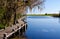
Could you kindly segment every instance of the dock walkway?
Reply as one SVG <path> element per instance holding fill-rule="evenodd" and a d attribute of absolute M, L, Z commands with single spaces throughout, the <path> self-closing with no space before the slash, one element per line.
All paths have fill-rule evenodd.
<path fill-rule="evenodd" d="M 23 21 L 20 19 L 24 19 L 26 17 L 23 17 L 19 19 L 18 18 L 18 22 L 20 22 L 15 25 L 10 26 L 5 28 L 6 29 L 1 29 L 0 32 L 0 39 L 6 39 L 11 36 L 11 35 L 19 30 L 25 25 Z M 5 35 L 6 35 L 6 36 L 5 37 Z"/>

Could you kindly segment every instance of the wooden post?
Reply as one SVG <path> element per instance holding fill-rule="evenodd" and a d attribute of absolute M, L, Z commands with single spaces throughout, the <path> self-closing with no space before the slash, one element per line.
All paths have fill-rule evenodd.
<path fill-rule="evenodd" d="M 18 30 L 19 32 L 19 38 L 20 36 L 20 29 Z"/>
<path fill-rule="evenodd" d="M 12 29 L 12 33 L 14 30 L 15 29 Z"/>
<path fill-rule="evenodd" d="M 28 26 L 26 23 L 26 30 Z"/>
<path fill-rule="evenodd" d="M 20 30 L 20 35 L 22 35 L 22 27 Z"/>
<path fill-rule="evenodd" d="M 12 35 L 12 37 L 15 37 L 16 36 L 14 32 Z M 14 30 L 15 29 L 12 29 L 12 33 Z"/>
<path fill-rule="evenodd" d="M 20 26 L 17 26 L 17 30 L 19 27 Z"/>
<path fill-rule="evenodd" d="M 8 33 L 3 34 L 3 39 L 7 39 L 6 35 Z"/>
<path fill-rule="evenodd" d="M 26 27 L 27 27 L 25 23 L 25 30 L 26 32 Z"/>

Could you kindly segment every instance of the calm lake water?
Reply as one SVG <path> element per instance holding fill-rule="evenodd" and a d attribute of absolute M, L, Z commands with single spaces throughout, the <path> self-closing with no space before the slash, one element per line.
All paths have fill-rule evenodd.
<path fill-rule="evenodd" d="M 48 16 L 27 16 L 27 25 L 28 23 L 27 31 L 25 33 L 26 38 L 27 36 L 27 39 L 60 39 L 60 18 L 56 18 Z"/>

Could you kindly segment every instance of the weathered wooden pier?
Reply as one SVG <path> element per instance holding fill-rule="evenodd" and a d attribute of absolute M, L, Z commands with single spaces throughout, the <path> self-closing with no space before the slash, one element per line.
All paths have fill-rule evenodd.
<path fill-rule="evenodd" d="M 0 39 L 10 39 L 12 37 L 16 36 L 17 34 L 22 35 L 24 31 L 25 32 L 27 28 L 27 23 L 21 20 L 22 19 L 24 18 L 22 18 L 17 21 L 20 22 L 15 25 L 10 26 L 5 28 L 5 29 L 0 30 Z"/>

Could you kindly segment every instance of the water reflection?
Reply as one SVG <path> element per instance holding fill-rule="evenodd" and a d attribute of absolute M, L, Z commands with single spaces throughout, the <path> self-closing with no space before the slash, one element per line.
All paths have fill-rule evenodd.
<path fill-rule="evenodd" d="M 60 22 L 60 16 L 59 18 L 59 24 Z"/>
<path fill-rule="evenodd" d="M 60 24 L 59 23 L 60 22 L 60 18 L 55 18 L 55 17 L 48 17 L 48 16 L 34 16 L 34 17 L 33 16 L 30 16 L 27 18 L 27 22 L 28 22 L 28 28 L 25 35 L 27 36 L 27 39 L 60 39 Z M 59 19 L 59 20 L 58 20 Z M 59 22 L 58 22 L 59 21 Z"/>

